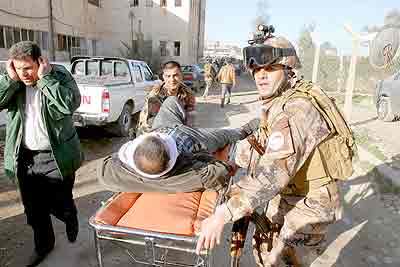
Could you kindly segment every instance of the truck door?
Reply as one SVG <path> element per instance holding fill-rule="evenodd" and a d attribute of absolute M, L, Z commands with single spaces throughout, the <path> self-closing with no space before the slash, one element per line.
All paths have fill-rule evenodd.
<path fill-rule="evenodd" d="M 142 110 L 145 100 L 147 93 L 145 90 L 146 86 L 141 69 L 139 64 L 134 62 L 130 62 L 130 66 L 132 75 L 132 79 L 134 80 L 135 88 L 135 107 L 134 112 L 138 112 Z"/>

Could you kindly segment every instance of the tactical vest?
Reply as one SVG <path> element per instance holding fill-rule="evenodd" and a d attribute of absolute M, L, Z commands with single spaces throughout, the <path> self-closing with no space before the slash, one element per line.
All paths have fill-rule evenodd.
<path fill-rule="evenodd" d="M 309 100 L 320 113 L 328 125 L 330 132 L 329 136 L 316 147 L 300 169 L 292 179 L 287 187 L 282 192 L 282 194 L 288 194 L 305 195 L 311 190 L 315 189 L 328 184 L 334 180 L 345 180 L 353 174 L 352 159 L 355 152 L 355 142 L 350 128 L 334 102 L 317 86 L 308 81 L 300 81 L 296 83 L 295 87 L 285 92 L 273 105 L 283 112 L 285 104 L 291 99 L 296 98 L 304 98 Z M 267 124 L 264 129 L 270 129 L 275 118 L 268 118 Z"/>

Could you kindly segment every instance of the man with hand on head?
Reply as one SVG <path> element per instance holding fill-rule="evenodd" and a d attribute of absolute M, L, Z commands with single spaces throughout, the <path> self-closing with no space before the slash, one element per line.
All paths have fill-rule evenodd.
<path fill-rule="evenodd" d="M 10 57 L 7 63 L 7 72 L 0 76 L 0 109 L 7 109 L 7 130 L 4 163 L 6 174 L 12 179 L 17 178 L 28 224 L 33 228 L 34 244 L 34 250 L 26 266 L 37 266 L 54 248 L 55 236 L 50 215 L 53 215 L 65 223 L 67 237 L 70 242 L 75 242 L 79 229 L 77 213 L 72 194 L 75 177 L 75 171 L 80 167 L 81 159 L 80 142 L 73 124 L 72 115 L 80 104 L 80 94 L 76 83 L 70 73 L 62 66 L 49 64 L 48 60 L 41 55 L 41 51 L 37 44 L 29 41 L 24 41 L 13 45 L 9 51 Z"/>

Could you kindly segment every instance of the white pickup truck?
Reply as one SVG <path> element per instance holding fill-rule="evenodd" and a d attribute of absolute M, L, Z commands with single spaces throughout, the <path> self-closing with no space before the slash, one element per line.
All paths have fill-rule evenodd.
<path fill-rule="evenodd" d="M 90 125 L 111 125 L 117 134 L 121 136 L 128 136 L 131 128 L 135 126 L 132 115 L 142 110 L 146 96 L 153 86 L 161 82 L 144 61 L 130 60 L 122 58 L 106 57 L 84 57 L 81 56 L 72 58 L 71 63 L 71 72 L 77 82 L 81 96 L 81 104 L 78 110 L 74 113 L 73 117 L 75 126 L 82 127 Z"/>

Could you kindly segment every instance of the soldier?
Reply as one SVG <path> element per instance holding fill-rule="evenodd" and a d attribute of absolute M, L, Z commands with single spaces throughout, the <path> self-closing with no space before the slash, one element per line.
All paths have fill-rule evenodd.
<path fill-rule="evenodd" d="M 206 88 L 203 94 L 203 97 L 206 101 L 207 99 L 209 90 L 213 83 L 216 75 L 216 72 L 212 64 L 211 59 L 212 58 L 208 58 L 207 61 L 207 62 L 204 67 L 204 73 L 206 85 Z"/>
<path fill-rule="evenodd" d="M 320 88 L 307 81 L 297 81 L 293 71 L 301 66 L 295 50 L 291 43 L 282 37 L 277 37 L 265 32 L 263 36 L 251 41 L 249 46 L 244 49 L 244 56 L 247 66 L 252 73 L 262 102 L 259 128 L 253 136 L 253 141 L 247 143 L 237 155 L 236 161 L 239 166 L 248 168 L 247 175 L 234 184 L 228 194 L 227 202 L 217 207 L 214 214 L 202 222 L 201 231 L 195 252 L 200 253 L 202 248 L 211 249 L 220 242 L 223 227 L 226 223 L 235 221 L 254 212 L 256 208 L 267 205 L 262 215 L 265 221 L 269 220 L 273 223 L 275 232 L 264 233 L 258 229 L 255 233 L 253 240 L 254 255 L 258 266 L 309 266 L 322 252 L 328 226 L 336 221 L 339 204 L 338 190 L 336 180 L 346 178 L 352 173 L 351 162 L 353 140 L 348 126 L 334 104 L 323 92 Z M 316 105 L 323 102 L 327 105 Z"/>
<path fill-rule="evenodd" d="M 139 135 L 150 131 L 154 119 L 159 111 L 162 104 L 168 96 L 177 96 L 179 100 L 183 101 L 183 105 L 185 112 L 185 124 L 190 126 L 193 125 L 193 114 L 195 102 L 195 97 L 190 88 L 189 88 L 183 84 L 183 77 L 180 64 L 175 61 L 168 61 L 162 65 L 162 74 L 164 82 L 160 85 L 155 86 L 146 98 L 144 106 L 139 116 L 139 120 L 136 134 Z"/>

